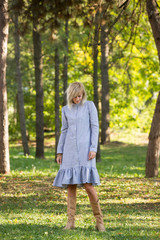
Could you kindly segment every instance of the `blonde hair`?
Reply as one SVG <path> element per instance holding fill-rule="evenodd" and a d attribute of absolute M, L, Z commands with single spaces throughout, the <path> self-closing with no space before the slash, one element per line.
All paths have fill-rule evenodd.
<path fill-rule="evenodd" d="M 85 100 L 86 102 L 87 96 L 84 85 L 82 83 L 78 82 L 74 82 L 70 84 L 66 91 L 67 97 L 67 103 L 70 109 L 72 107 L 73 103 L 73 98 L 77 96 L 80 92 L 81 93 L 83 94 L 81 104 L 84 104 Z"/>

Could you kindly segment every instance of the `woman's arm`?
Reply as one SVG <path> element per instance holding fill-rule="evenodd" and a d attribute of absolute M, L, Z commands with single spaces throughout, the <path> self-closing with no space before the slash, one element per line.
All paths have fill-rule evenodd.
<path fill-rule="evenodd" d="M 57 154 L 61 154 L 59 153 L 63 154 L 63 149 L 65 141 L 66 135 L 68 128 L 68 124 L 67 119 L 65 115 L 64 106 L 62 109 L 62 124 L 61 133 L 58 144 L 57 149 Z"/>
<path fill-rule="evenodd" d="M 89 109 L 90 119 L 91 135 L 91 141 L 90 152 L 97 152 L 98 140 L 99 132 L 99 128 L 98 115 L 97 110 L 93 102 L 91 100 L 89 103 Z"/>

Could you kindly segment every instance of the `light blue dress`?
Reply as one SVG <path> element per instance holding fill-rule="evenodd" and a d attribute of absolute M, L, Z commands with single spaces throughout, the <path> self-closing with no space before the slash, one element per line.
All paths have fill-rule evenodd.
<path fill-rule="evenodd" d="M 95 158 L 91 160 L 88 159 L 89 153 L 91 151 L 97 152 L 99 129 L 97 109 L 92 101 L 87 101 L 82 105 L 81 103 L 77 104 L 73 104 L 70 109 L 67 105 L 62 108 L 62 124 L 61 133 L 57 149 L 57 153 L 62 153 L 62 163 L 58 172 L 54 180 L 53 186 L 65 188 L 70 184 L 76 184 L 79 186 L 83 186 L 84 183 L 91 183 L 94 185 L 99 185 L 100 183 L 98 172 L 96 168 L 96 160 Z"/>

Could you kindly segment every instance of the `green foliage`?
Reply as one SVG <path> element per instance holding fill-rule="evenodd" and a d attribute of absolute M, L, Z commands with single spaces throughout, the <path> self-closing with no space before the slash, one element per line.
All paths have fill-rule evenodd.
<path fill-rule="evenodd" d="M 110 95 L 110 127 L 113 129 L 125 129 L 129 128 L 140 129 L 141 132 L 149 132 L 150 127 L 155 105 L 157 93 L 159 90 L 159 65 L 157 53 L 146 14 L 143 11 L 137 25 L 137 21 L 139 10 L 137 5 L 135 15 L 132 16 L 133 10 L 138 1 L 131 1 L 124 14 L 116 24 L 110 33 L 109 42 L 110 46 L 109 65 Z M 93 58 L 92 47 L 89 47 L 90 42 L 92 45 L 94 31 L 93 18 L 95 11 L 94 7 L 90 1 L 90 11 L 85 8 L 85 3 L 82 4 L 83 16 L 79 18 L 78 11 L 78 5 L 73 17 L 69 21 L 69 51 L 68 82 L 79 81 L 83 82 L 86 87 L 89 100 L 93 100 Z M 45 128 L 54 129 L 54 121 L 55 117 L 54 112 L 54 76 L 55 72 L 54 67 L 54 54 L 55 46 L 59 46 L 60 60 L 60 110 L 63 103 L 63 60 L 65 52 L 64 48 L 65 28 L 64 30 L 65 20 L 62 16 L 59 20 L 59 28 L 52 30 L 46 22 L 42 28 L 45 28 L 41 31 L 42 43 L 43 65 L 44 99 L 44 120 Z M 21 40 L 20 44 L 21 48 L 21 67 L 25 107 L 26 125 L 30 138 L 35 137 L 35 85 L 33 55 L 32 30 L 32 26 L 31 22 L 27 23 L 27 33 L 23 32 L 23 24 L 27 20 L 20 17 Z M 15 75 L 14 44 L 14 37 L 13 39 L 14 29 L 13 25 L 11 22 L 8 49 L 8 62 L 7 71 L 9 122 L 10 138 L 20 137 L 20 132 L 19 121 L 17 111 L 17 87 Z M 120 11 L 114 3 L 110 8 L 110 12 L 106 19 L 110 26 Z M 99 62 L 98 70 L 99 102 L 101 95 L 100 48 L 98 45 L 99 54 L 98 58 Z M 50 12 L 44 18 L 49 21 L 52 16 Z M 133 37 L 129 43 L 131 33 Z M 86 21 L 91 24 L 85 25 Z M 131 22 L 131 15 L 133 19 Z"/>
<path fill-rule="evenodd" d="M 110 70 L 110 74 L 111 88 L 110 92 L 111 96 L 110 100 L 111 110 L 111 128 L 138 128 L 142 132 L 148 132 L 150 128 L 154 110 L 157 97 L 158 90 L 160 86 L 159 81 L 159 63 L 154 41 L 150 36 L 150 28 L 149 24 L 150 23 L 146 24 L 147 20 L 147 16 L 143 14 L 140 19 L 139 24 L 137 27 L 137 33 L 135 36 L 135 41 L 133 45 L 132 41 L 125 50 L 122 56 Z M 124 46 L 122 36 L 119 36 L 118 41 L 122 49 Z M 126 33 L 125 37 L 129 37 L 127 33 Z M 116 51 L 116 48 L 113 50 Z"/>

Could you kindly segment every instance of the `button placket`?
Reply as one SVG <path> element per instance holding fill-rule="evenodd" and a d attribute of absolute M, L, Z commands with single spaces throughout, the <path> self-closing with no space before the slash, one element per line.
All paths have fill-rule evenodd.
<path fill-rule="evenodd" d="M 76 149 L 78 160 L 79 166 L 80 164 L 79 154 L 78 143 L 78 133 L 77 129 L 78 119 L 78 107 L 79 107 L 77 103 L 76 108 L 76 124 L 75 122 L 76 128 L 76 148 L 78 149 Z"/>

